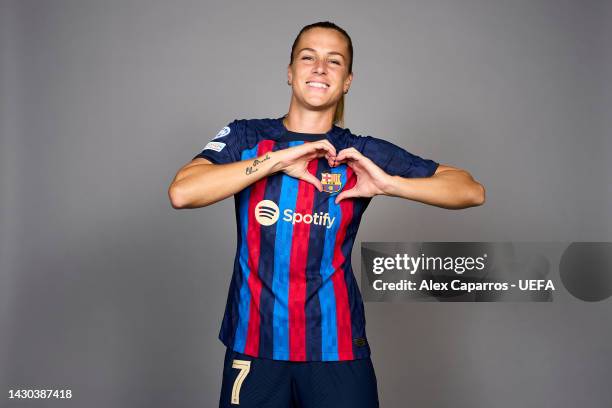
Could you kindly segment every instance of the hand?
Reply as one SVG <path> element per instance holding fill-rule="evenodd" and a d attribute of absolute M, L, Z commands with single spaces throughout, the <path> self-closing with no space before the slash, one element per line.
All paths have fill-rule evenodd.
<path fill-rule="evenodd" d="M 278 158 L 278 162 L 273 169 L 274 172 L 278 171 L 282 171 L 288 175 L 305 181 L 311 183 L 321 192 L 324 190 L 320 180 L 308 171 L 308 164 L 311 160 L 325 156 L 330 166 L 333 165 L 336 154 L 335 148 L 327 139 L 314 142 L 306 142 L 300 145 L 280 150 L 275 152 Z"/>
<path fill-rule="evenodd" d="M 354 147 L 350 147 L 339 152 L 336 158 L 336 165 L 344 162 L 353 169 L 357 177 L 357 181 L 354 187 L 350 189 L 342 191 L 335 199 L 336 205 L 343 199 L 354 197 L 371 197 L 381 194 L 385 194 L 385 190 L 390 182 L 390 176 L 368 158 L 364 156 Z"/>

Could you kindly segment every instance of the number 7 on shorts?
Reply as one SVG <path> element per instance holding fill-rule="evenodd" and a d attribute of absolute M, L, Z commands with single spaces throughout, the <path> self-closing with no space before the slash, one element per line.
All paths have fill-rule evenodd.
<path fill-rule="evenodd" d="M 250 370 L 250 361 L 244 360 L 240 360 L 234 359 L 232 363 L 232 367 L 240 370 L 233 385 L 232 390 L 231 399 L 231 403 L 238 405 L 239 403 L 239 396 L 241 387 L 244 380 L 248 374 Z"/>

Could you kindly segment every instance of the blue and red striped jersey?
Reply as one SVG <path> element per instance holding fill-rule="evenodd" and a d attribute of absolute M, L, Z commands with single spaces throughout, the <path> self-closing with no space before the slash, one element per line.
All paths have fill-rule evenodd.
<path fill-rule="evenodd" d="M 363 301 L 351 266 L 351 253 L 362 215 L 372 198 L 348 198 L 335 205 L 336 194 L 355 185 L 357 175 L 345 164 L 331 168 L 324 157 L 309 162 L 308 171 L 322 181 L 324 189 L 321 193 L 311 184 L 279 172 L 258 180 L 234 196 L 237 227 L 237 249 L 225 312 L 219 335 L 220 341 L 235 351 L 255 357 L 295 361 L 328 361 L 349 360 L 368 357 L 371 352 L 366 337 Z M 434 174 L 438 164 L 415 155 L 387 141 L 370 136 L 356 136 L 350 130 L 334 126 L 325 134 L 306 134 L 287 131 L 281 119 L 249 119 L 235 120 L 222 129 L 197 156 L 218 164 L 249 160 L 244 169 L 256 158 L 270 152 L 317 140 L 328 139 L 338 152 L 348 147 L 354 147 L 389 174 L 407 177 L 427 177 Z"/>

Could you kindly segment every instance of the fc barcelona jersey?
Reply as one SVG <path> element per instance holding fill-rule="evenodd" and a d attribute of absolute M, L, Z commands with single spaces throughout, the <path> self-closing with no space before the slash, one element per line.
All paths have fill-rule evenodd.
<path fill-rule="evenodd" d="M 351 253 L 362 215 L 372 198 L 348 198 L 335 205 L 336 194 L 354 186 L 357 180 L 355 173 L 345 163 L 332 168 L 323 156 L 308 163 L 308 171 L 322 181 L 323 191 L 319 192 L 314 185 L 279 172 L 258 180 L 234 196 L 237 227 L 237 249 L 225 312 L 219 335 L 220 340 L 232 350 L 255 357 L 294 361 L 328 361 L 349 360 L 369 357 L 370 351 L 366 336 L 363 302 L 351 266 Z M 350 130 L 334 126 L 325 134 L 294 133 L 286 129 L 281 118 L 235 120 L 222 129 L 197 156 L 218 164 L 255 159 L 270 152 L 322 139 L 328 139 L 337 151 L 353 146 L 389 174 L 405 177 L 427 177 L 434 174 L 438 164 L 410 153 L 392 143 L 370 136 L 356 136 Z"/>

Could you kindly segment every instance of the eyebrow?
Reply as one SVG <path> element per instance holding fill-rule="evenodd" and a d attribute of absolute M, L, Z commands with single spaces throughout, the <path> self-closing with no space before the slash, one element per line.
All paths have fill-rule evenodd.
<path fill-rule="evenodd" d="M 345 59 L 347 59 L 346 58 L 342 53 L 334 51 L 332 51 L 327 54 L 329 55 L 338 55 Z M 303 51 L 309 51 L 316 52 L 316 50 L 308 47 L 306 47 L 301 49 L 300 49 L 297 54 L 301 53 Z"/>

